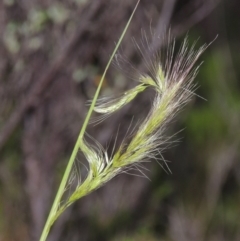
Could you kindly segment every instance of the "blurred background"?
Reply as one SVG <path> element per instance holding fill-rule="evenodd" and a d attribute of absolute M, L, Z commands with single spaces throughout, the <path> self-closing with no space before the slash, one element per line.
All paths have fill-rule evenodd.
<path fill-rule="evenodd" d="M 235 241 L 240 240 L 240 166 L 239 158 L 240 128 L 240 2 L 236 0 L 141 0 L 138 8 L 121 46 L 121 52 L 125 58 L 139 69 L 144 71 L 144 64 L 132 42 L 133 37 L 140 43 L 142 38 L 141 28 L 145 30 L 155 51 L 166 47 L 162 40 L 151 39 L 150 29 L 161 37 L 169 27 L 178 47 L 188 33 L 190 44 L 198 39 L 197 46 L 214 41 L 200 58 L 199 64 L 204 61 L 195 82 L 198 86 L 196 93 L 208 101 L 195 96 L 169 127 L 166 134 L 170 136 L 178 132 L 173 140 L 181 140 L 173 144 L 163 154 L 173 174 L 166 173 L 155 161 L 148 163 L 146 174 L 150 180 L 132 175 L 121 174 L 98 190 L 74 204 L 64 213 L 53 228 L 48 240 L 55 241 L 93 241 L 97 240 L 126 241 L 153 241 L 157 240 L 172 241 Z M 65 168 L 88 108 L 86 101 L 92 98 L 111 53 L 135 5 L 136 0 L 100 0 L 96 1 L 84 0 L 1 0 L 0 5 L 0 241 L 38 240 Z M 153 93 L 147 91 L 126 107 L 98 125 L 89 125 L 88 133 L 99 141 L 104 147 L 111 146 L 118 130 L 118 143 L 122 140 L 131 122 L 135 124 L 147 114 Z M 114 96 L 130 88 L 136 84 L 122 71 L 111 66 L 105 80 L 101 95 Z M 84 166 L 78 165 L 82 172 L 86 171 Z M 78 163 L 83 158 L 80 153 Z"/>

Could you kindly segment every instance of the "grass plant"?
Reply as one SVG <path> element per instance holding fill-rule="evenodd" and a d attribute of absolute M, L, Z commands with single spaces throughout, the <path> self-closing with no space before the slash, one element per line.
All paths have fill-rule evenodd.
<path fill-rule="evenodd" d="M 86 117 L 67 166 L 55 199 L 50 212 L 41 236 L 40 241 L 45 241 L 53 224 L 64 211 L 68 207 L 82 197 L 87 195 L 101 186 L 126 169 L 149 159 L 158 159 L 161 154 L 161 148 L 165 145 L 164 132 L 166 125 L 187 102 L 193 94 L 194 89 L 193 80 L 197 73 L 198 67 L 194 68 L 197 59 L 207 46 L 205 45 L 196 51 L 193 46 L 189 48 L 187 37 L 184 41 L 178 53 L 175 56 L 174 49 L 174 42 L 168 46 L 167 54 L 164 56 L 158 54 L 151 57 L 153 59 L 147 59 L 143 50 L 137 45 L 143 56 L 148 68 L 149 74 L 139 74 L 138 79 L 138 85 L 130 90 L 126 91 L 122 96 L 116 99 L 101 99 L 97 101 L 102 84 L 107 71 L 126 32 L 138 4 L 138 2 L 115 48 L 103 74 Z M 111 114 L 124 106 L 134 99 L 139 94 L 148 88 L 152 88 L 155 94 L 150 110 L 144 121 L 137 127 L 135 131 L 131 134 L 130 141 L 122 143 L 115 153 L 109 156 L 106 150 L 98 144 L 94 146 L 90 145 L 84 138 L 86 129 L 93 111 L 106 115 Z M 83 180 L 79 182 L 74 191 L 63 202 L 62 198 L 71 180 L 70 176 L 76 156 L 80 149 L 89 164 L 87 177 Z"/>

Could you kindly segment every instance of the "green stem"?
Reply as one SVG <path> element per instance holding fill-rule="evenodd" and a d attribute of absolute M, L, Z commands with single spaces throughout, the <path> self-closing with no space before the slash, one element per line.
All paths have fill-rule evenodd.
<path fill-rule="evenodd" d="M 95 94 L 92 103 L 85 119 L 77 140 L 72 153 L 69 160 L 64 174 L 60 185 L 56 196 L 46 222 L 40 238 L 40 241 L 45 241 L 47 238 L 51 227 L 55 221 L 55 216 L 60 204 L 61 199 L 65 189 L 69 176 L 79 148 L 81 142 L 83 138 L 92 113 L 98 97 L 103 82 L 106 75 L 106 73 L 113 59 L 128 28 L 133 16 L 140 1 L 141 0 L 138 0 L 138 1 L 125 27 L 109 60 L 103 74 Z"/>

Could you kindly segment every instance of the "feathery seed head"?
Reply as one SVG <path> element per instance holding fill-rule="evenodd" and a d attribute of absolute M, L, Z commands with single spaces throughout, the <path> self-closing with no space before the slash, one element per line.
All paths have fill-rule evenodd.
<path fill-rule="evenodd" d="M 130 90 L 126 91 L 121 97 L 113 99 L 105 98 L 100 99 L 95 107 L 95 111 L 104 115 L 108 115 L 120 109 L 130 102 L 140 93 L 150 86 L 155 92 L 155 96 L 148 114 L 144 121 L 140 124 L 138 128 L 132 136 L 130 142 L 126 143 L 123 142 L 113 156 L 108 156 L 106 151 L 99 145 L 92 147 L 83 140 L 80 142 L 79 147 L 89 163 L 89 170 L 88 175 L 84 181 L 78 185 L 76 189 L 70 196 L 58 212 L 61 212 L 78 199 L 83 196 L 98 188 L 121 172 L 130 165 L 144 161 L 149 158 L 157 159 L 159 155 L 161 159 L 161 148 L 165 143 L 163 134 L 167 123 L 169 123 L 180 109 L 189 99 L 193 94 L 192 90 L 194 86 L 192 82 L 197 72 L 198 68 L 193 68 L 194 65 L 201 53 L 206 49 L 206 45 L 195 51 L 193 47 L 187 48 L 188 42 L 186 38 L 178 54 L 174 58 L 174 42 L 168 49 L 165 60 L 160 58 L 161 55 L 156 55 L 151 61 L 146 63 L 150 74 L 139 74 L 138 80 L 140 84 Z M 145 63 L 149 58 L 144 58 Z"/>

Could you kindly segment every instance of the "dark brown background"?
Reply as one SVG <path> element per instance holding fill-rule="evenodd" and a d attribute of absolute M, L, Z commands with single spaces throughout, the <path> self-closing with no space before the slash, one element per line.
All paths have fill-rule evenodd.
<path fill-rule="evenodd" d="M 93 241 L 97 240 L 128 241 L 142 240 L 203 241 L 240 240 L 240 194 L 239 190 L 240 180 L 239 150 L 240 90 L 239 74 L 240 30 L 239 16 L 240 2 L 236 0 L 142 0 L 121 46 L 122 55 L 144 71 L 144 66 L 132 42 L 131 38 L 141 41 L 141 28 L 149 33 L 150 26 L 160 37 L 169 26 L 178 46 L 188 32 L 190 44 L 199 38 L 197 46 L 210 42 L 218 35 L 216 39 L 201 57 L 204 61 L 196 81 L 199 86 L 196 92 L 208 101 L 195 97 L 168 129 L 167 134 L 171 135 L 183 129 L 174 139 L 181 140 L 177 145 L 173 144 L 163 155 L 168 160 L 172 175 L 166 174 L 157 163 L 146 164 L 149 171 L 145 173 L 151 180 L 124 174 L 120 175 L 100 189 L 79 201 L 68 209 L 53 228 L 49 240 Z M 0 241 L 38 240 L 68 159 L 87 111 L 86 101 L 92 98 L 110 55 L 137 1 L 99 0 L 92 1 L 88 0 L 2 0 L 0 4 L 0 178 Z M 139 97 L 125 108 L 97 126 L 90 125 L 87 132 L 105 146 L 112 145 L 113 137 L 120 127 L 118 141 L 120 141 L 132 120 L 133 115 L 135 124 L 147 114 L 152 94 L 147 92 Z M 116 95 L 136 84 L 113 67 L 110 67 L 101 95 Z M 153 44 L 156 51 L 164 47 L 164 43 L 160 41 Z M 83 176 L 87 169 L 79 164 Z M 78 163 L 83 158 L 79 154 Z"/>

